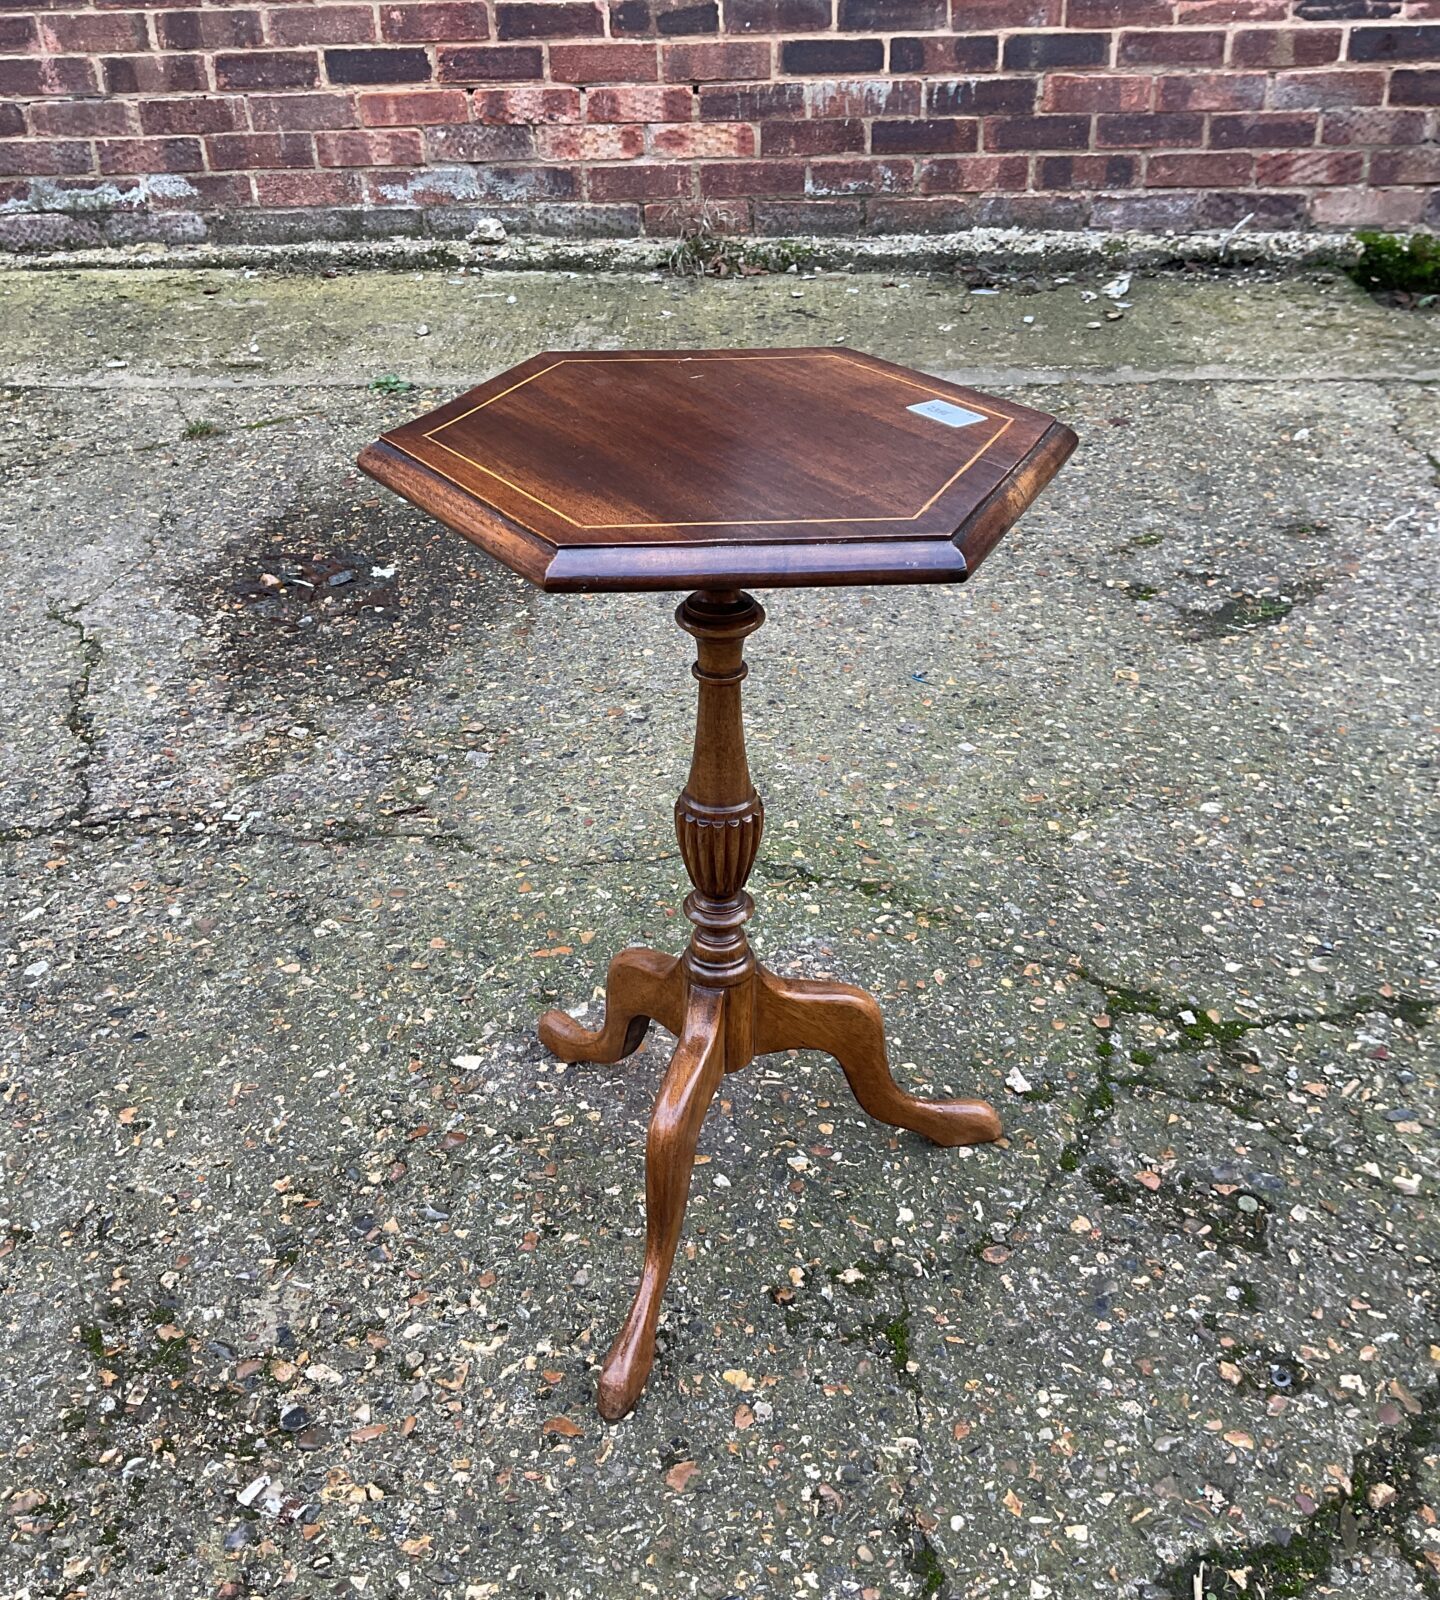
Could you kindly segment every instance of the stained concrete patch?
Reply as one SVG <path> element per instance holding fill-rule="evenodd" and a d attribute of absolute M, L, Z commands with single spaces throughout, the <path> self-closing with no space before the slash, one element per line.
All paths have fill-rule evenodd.
<path fill-rule="evenodd" d="M 3 432 L 6 643 L 7 1204 L 0 1262 L 8 1369 L 1 1590 L 40 1596 L 318 1594 L 992 1596 L 1015 1600 L 1361 1593 L 1411 1600 L 1436 1592 L 1437 909 L 1434 385 L 1437 325 L 1322 284 L 1137 280 L 1125 318 L 1091 331 L 1098 283 L 976 297 L 954 282 L 833 277 L 692 285 L 516 280 L 6 275 L 6 317 L 20 325 Z M 660 1030 L 623 1066 L 561 1068 L 534 1041 L 533 1017 L 551 1003 L 599 1014 L 606 957 L 629 941 L 679 949 L 684 876 L 668 825 L 694 717 L 688 651 L 665 596 L 543 597 L 354 472 L 359 445 L 447 391 L 371 392 L 380 373 L 459 386 L 543 345 L 792 342 L 799 326 L 938 371 L 977 370 L 1078 428 L 1082 449 L 971 587 L 769 593 L 747 685 L 751 765 L 768 806 L 754 938 L 772 967 L 866 983 L 884 1006 L 895 1074 L 920 1093 L 984 1093 L 1004 1108 L 1004 1146 L 946 1153 L 866 1120 L 824 1057 L 775 1055 L 730 1079 L 706 1128 L 653 1381 L 633 1418 L 611 1430 L 593 1412 L 594 1370 L 630 1296 L 642 1246 L 644 1122 L 671 1040 Z"/>

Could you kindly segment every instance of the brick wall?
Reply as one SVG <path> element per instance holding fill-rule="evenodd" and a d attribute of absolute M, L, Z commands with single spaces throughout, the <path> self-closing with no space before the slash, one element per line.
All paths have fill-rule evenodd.
<path fill-rule="evenodd" d="M 673 231 L 684 211 L 705 202 L 718 223 L 768 234 L 947 230 L 977 224 L 1174 228 L 1372 225 L 1440 225 L 1440 0 L 514 0 L 324 0 L 324 4 L 102 0 L 83 10 L 61 0 L 0 0 L 0 242 L 36 246 L 133 240 L 464 232 L 484 213 L 527 231 L 605 235 Z"/>

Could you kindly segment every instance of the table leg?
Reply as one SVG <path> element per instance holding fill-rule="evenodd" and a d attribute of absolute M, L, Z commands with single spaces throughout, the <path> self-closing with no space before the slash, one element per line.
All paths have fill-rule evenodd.
<path fill-rule="evenodd" d="M 647 1238 L 641 1279 L 626 1319 L 603 1361 L 597 1396 L 599 1413 L 611 1422 L 624 1416 L 635 1404 L 652 1368 L 659 1308 L 679 1238 L 701 1124 L 723 1075 L 724 991 L 694 988 L 690 991 L 682 1033 L 654 1104 L 647 1138 L 646 1163 Z"/>
<path fill-rule="evenodd" d="M 862 989 L 836 982 L 783 978 L 762 969 L 758 972 L 755 1027 L 756 1054 L 792 1049 L 817 1049 L 837 1059 L 859 1104 L 874 1120 L 914 1131 L 945 1147 L 995 1141 L 1002 1135 L 999 1117 L 988 1102 L 962 1099 L 925 1101 L 908 1094 L 897 1085 L 888 1066 L 881 1012 L 875 999 Z"/>
<path fill-rule="evenodd" d="M 680 1033 L 685 1011 L 685 981 L 679 958 L 634 946 L 618 953 L 611 962 L 607 976 L 604 1022 L 599 1030 L 586 1029 L 561 1010 L 548 1011 L 538 1020 L 537 1029 L 542 1045 L 566 1062 L 616 1063 L 640 1048 L 652 1018 L 674 1033 Z"/>

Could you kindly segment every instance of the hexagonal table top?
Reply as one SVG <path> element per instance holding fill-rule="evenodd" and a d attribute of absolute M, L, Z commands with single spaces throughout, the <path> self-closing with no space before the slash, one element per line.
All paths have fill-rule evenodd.
<path fill-rule="evenodd" d="M 1074 435 L 1051 417 L 843 348 L 773 350 L 548 353 L 536 356 L 411 423 L 386 433 L 359 457 L 363 469 L 545 588 L 581 590 L 953 581 L 966 577 L 1048 481 L 1075 445 Z"/>

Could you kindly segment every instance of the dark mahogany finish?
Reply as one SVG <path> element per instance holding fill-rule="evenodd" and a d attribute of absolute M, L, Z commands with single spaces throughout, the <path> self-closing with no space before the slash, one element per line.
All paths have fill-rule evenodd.
<path fill-rule="evenodd" d="M 362 468 L 547 590 L 613 590 L 957 581 L 968 576 L 1064 461 L 1076 442 L 1070 430 L 1042 414 L 845 349 L 552 354 L 537 356 L 368 446 L 359 459 Z"/>
<path fill-rule="evenodd" d="M 748 774 L 741 709 L 744 639 L 764 622 L 764 609 L 738 586 L 956 581 L 969 575 L 1075 447 L 1074 434 L 1051 418 L 844 350 L 542 355 L 367 447 L 359 461 L 366 470 L 547 589 L 697 589 L 676 610 L 677 623 L 696 640 L 699 701 L 691 773 L 674 809 L 677 839 L 693 888 L 684 905 L 692 935 L 682 956 L 628 948 L 610 962 L 603 1025 L 592 1031 L 557 1010 L 539 1020 L 540 1040 L 565 1061 L 615 1062 L 639 1049 L 652 1018 L 679 1037 L 652 1112 L 646 1150 L 647 1238 L 641 1276 L 628 1316 L 603 1362 L 596 1401 L 603 1417 L 616 1421 L 635 1405 L 652 1367 L 661 1300 L 678 1244 L 700 1128 L 722 1078 L 764 1053 L 815 1048 L 836 1058 L 860 1104 L 875 1119 L 950 1146 L 998 1139 L 1000 1120 L 982 1100 L 919 1101 L 896 1084 L 887 1065 L 881 1012 L 871 995 L 842 983 L 781 977 L 759 966 L 744 930 L 754 905 L 744 889 L 764 832 L 764 809 Z"/>

